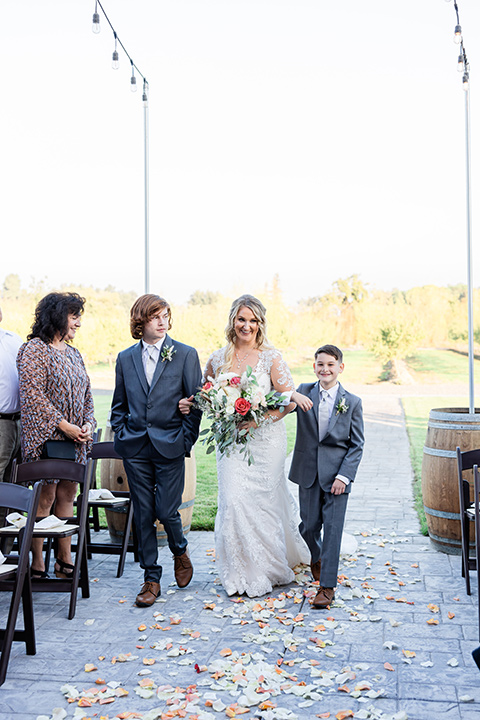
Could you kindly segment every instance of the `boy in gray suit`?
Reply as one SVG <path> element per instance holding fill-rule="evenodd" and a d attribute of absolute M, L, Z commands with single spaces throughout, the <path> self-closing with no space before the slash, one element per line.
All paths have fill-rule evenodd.
<path fill-rule="evenodd" d="M 362 405 L 360 398 L 346 391 L 338 382 L 337 377 L 344 370 L 343 355 L 340 349 L 333 345 L 325 345 L 316 350 L 313 368 L 319 382 L 301 384 L 291 399 L 297 403 L 297 431 L 295 447 L 289 476 L 290 480 L 299 485 L 299 498 L 301 521 L 299 530 L 310 550 L 312 575 L 321 584 L 312 606 L 319 609 L 328 607 L 334 599 L 337 578 L 342 535 L 348 496 L 362 456 L 364 441 Z"/>

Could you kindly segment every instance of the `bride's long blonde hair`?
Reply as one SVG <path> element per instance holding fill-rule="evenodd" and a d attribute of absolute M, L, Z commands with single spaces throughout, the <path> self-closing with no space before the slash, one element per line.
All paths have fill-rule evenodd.
<path fill-rule="evenodd" d="M 273 347 L 269 341 L 267 335 L 266 309 L 259 299 L 249 294 L 245 294 L 236 299 L 232 304 L 229 314 L 228 323 L 225 329 L 225 334 L 227 341 L 227 347 L 225 357 L 225 362 L 219 370 L 219 372 L 224 372 L 230 369 L 235 351 L 235 342 L 236 338 L 235 329 L 235 320 L 241 308 L 246 306 L 253 314 L 258 324 L 258 329 L 255 347 L 260 350 Z"/>

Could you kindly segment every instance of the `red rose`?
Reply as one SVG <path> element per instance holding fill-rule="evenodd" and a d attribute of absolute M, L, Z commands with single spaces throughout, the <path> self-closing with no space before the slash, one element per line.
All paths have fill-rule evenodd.
<path fill-rule="evenodd" d="M 213 386 L 214 385 L 210 382 L 206 382 L 202 387 L 203 392 L 204 391 L 207 391 L 211 389 Z"/>
<path fill-rule="evenodd" d="M 243 416 L 247 414 L 251 407 L 251 403 L 247 400 L 244 398 L 238 398 L 236 401 L 234 406 L 237 413 Z"/>
<path fill-rule="evenodd" d="M 240 384 L 241 380 L 242 379 L 238 376 L 235 376 L 230 379 L 229 384 L 232 386 L 236 386 Z"/>

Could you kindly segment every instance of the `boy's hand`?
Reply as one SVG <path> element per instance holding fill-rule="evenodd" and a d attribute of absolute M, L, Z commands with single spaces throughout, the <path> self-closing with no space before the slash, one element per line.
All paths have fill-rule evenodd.
<path fill-rule="evenodd" d="M 294 391 L 291 396 L 291 402 L 295 403 L 305 412 L 309 410 L 313 407 L 313 403 L 311 399 L 307 396 L 301 393 Z"/>
<path fill-rule="evenodd" d="M 344 493 L 345 492 L 346 484 L 342 481 L 340 479 L 336 478 L 332 484 L 331 493 L 335 495 L 339 495 Z"/>

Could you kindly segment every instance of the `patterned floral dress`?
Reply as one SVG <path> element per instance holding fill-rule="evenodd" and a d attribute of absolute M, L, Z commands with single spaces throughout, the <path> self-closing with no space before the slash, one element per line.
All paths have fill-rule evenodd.
<path fill-rule="evenodd" d="M 49 439 L 58 440 L 65 440 L 65 436 L 57 427 L 62 419 L 81 427 L 88 421 L 95 429 L 94 408 L 90 382 L 81 354 L 77 349 L 67 344 L 64 351 L 43 342 L 40 338 L 35 338 L 21 346 L 17 358 L 21 412 L 22 434 L 22 454 L 24 462 L 40 459 L 44 442 Z M 85 465 L 88 444 L 75 442 L 76 461 Z"/>

